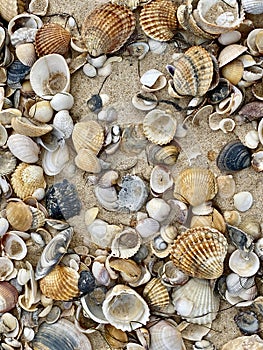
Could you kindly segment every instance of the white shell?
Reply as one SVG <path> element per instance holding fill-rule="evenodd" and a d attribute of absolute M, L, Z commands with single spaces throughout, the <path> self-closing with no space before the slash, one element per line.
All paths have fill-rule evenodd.
<path fill-rule="evenodd" d="M 2 237 L 7 231 L 9 227 L 9 223 L 7 219 L 6 218 L 2 218 L 1 216 L 0 221 L 0 237 Z"/>
<path fill-rule="evenodd" d="M 136 230 L 138 231 L 142 238 L 144 242 L 151 240 L 154 235 L 159 231 L 160 225 L 158 221 L 154 219 L 150 218 L 146 218 L 139 220 L 136 226 Z"/>
<path fill-rule="evenodd" d="M 91 238 L 91 241 L 96 244 L 102 248 L 110 247 L 112 241 L 116 234 L 117 234 L 122 231 L 121 228 L 115 225 L 109 225 L 107 222 L 100 219 L 95 219 L 88 227 L 87 229 L 90 234 Z"/>
<path fill-rule="evenodd" d="M 173 183 L 173 178 L 171 173 L 169 169 L 168 169 L 163 166 L 156 165 L 152 170 L 150 180 L 150 185 L 153 192 L 157 194 L 161 194 L 165 192 L 167 190 L 172 187 Z"/>
<path fill-rule="evenodd" d="M 258 34 L 259 34 L 263 35 L 261 33 L 263 30 L 262 28 L 257 28 L 259 29 L 255 29 L 250 32 L 247 38 L 247 45 L 250 51 L 253 56 L 259 56 L 260 54 L 260 53 L 256 44 L 256 39 Z"/>
<path fill-rule="evenodd" d="M 39 152 L 40 150 L 38 145 L 29 137 L 24 135 L 19 134 L 16 134 L 12 135 L 8 138 L 7 145 L 14 156 L 23 162 L 30 163 L 34 163 L 38 161 L 39 156 Z"/>
<path fill-rule="evenodd" d="M 236 209 L 242 212 L 244 212 L 250 209 L 253 203 L 253 197 L 251 193 L 247 191 L 243 191 L 234 195 L 233 200 L 234 198 L 234 205 Z"/>
<path fill-rule="evenodd" d="M 256 82 L 256 81 L 261 79 L 263 75 L 263 69 L 261 67 L 257 66 L 250 66 L 245 69 L 243 73 L 243 79 L 247 82 L 251 83 Z"/>
<path fill-rule="evenodd" d="M 39 101 L 32 106 L 29 111 L 29 116 L 34 119 L 38 121 L 43 123 L 47 123 L 52 119 L 53 113 L 53 109 L 51 106 L 49 101 Z"/>
<path fill-rule="evenodd" d="M 4 242 L 2 242 L 2 246 L 7 256 L 11 259 L 16 260 L 20 260 L 24 259 L 27 254 L 27 247 L 23 239 L 16 234 L 12 232 L 9 232 L 5 234 Z"/>
<path fill-rule="evenodd" d="M 147 211 L 149 216 L 154 219 L 160 222 L 164 221 L 168 217 L 171 210 L 170 206 L 166 203 L 164 199 L 160 198 L 152 198 L 146 205 L 146 211 Z"/>
<path fill-rule="evenodd" d="M 49 4 L 49 0 L 31 0 L 28 6 L 28 11 L 32 13 L 39 16 L 45 16 L 47 12 L 47 9 Z"/>
<path fill-rule="evenodd" d="M 53 176 L 59 174 L 66 165 L 70 158 L 69 151 L 67 144 L 65 144 L 60 146 L 53 152 L 51 152 L 45 149 L 43 153 L 42 164 L 43 169 L 46 175 Z"/>
<path fill-rule="evenodd" d="M 160 320 L 157 322 L 153 321 L 153 325 L 149 327 L 150 337 L 150 345 L 149 350 L 184 350 L 183 343 L 181 332 L 177 329 L 176 325 L 173 321 L 165 320 Z"/>
<path fill-rule="evenodd" d="M 53 126 L 60 131 L 61 131 L 65 139 L 69 138 L 71 135 L 73 131 L 74 125 L 73 120 L 68 110 L 61 110 L 55 114 L 53 121 Z"/>
<path fill-rule="evenodd" d="M 167 42 L 161 42 L 153 39 L 149 39 L 148 42 L 149 47 L 151 52 L 154 52 L 152 53 L 161 55 L 160 54 L 164 53 L 168 46 Z"/>
<path fill-rule="evenodd" d="M 250 13 L 255 15 L 263 13 L 263 5 L 262 0 L 243 0 L 241 1 L 245 12 Z"/>
<path fill-rule="evenodd" d="M 258 132 L 255 130 L 251 130 L 245 135 L 245 139 L 244 143 L 247 147 L 252 149 L 256 149 L 259 143 L 259 139 Z"/>
<path fill-rule="evenodd" d="M 224 33 L 221 34 L 218 39 L 219 43 L 225 46 L 236 43 L 237 42 L 241 39 L 241 33 L 239 31 L 233 30 L 235 31 L 232 31 Z"/>
<path fill-rule="evenodd" d="M 235 250 L 231 255 L 229 259 L 229 266 L 231 270 L 237 274 L 242 277 L 250 277 L 256 274 L 260 266 L 260 261 L 257 255 L 253 252 L 246 253 L 239 250 Z"/>
<path fill-rule="evenodd" d="M 139 98 L 139 96 L 140 94 L 144 96 L 145 94 L 146 93 L 138 92 L 140 93 L 136 93 L 132 98 L 132 103 L 134 107 L 140 110 L 148 111 L 154 109 L 157 105 L 158 103 L 157 98 L 153 93 L 149 93 L 145 96 L 150 98 L 150 102 L 145 99 Z"/>
<path fill-rule="evenodd" d="M 116 234 L 112 242 L 111 246 L 112 256 L 117 257 L 119 257 L 123 259 L 126 259 L 133 256 L 139 249 L 141 242 L 141 238 L 138 232 L 132 228 L 128 228 L 128 229 Z"/>
<path fill-rule="evenodd" d="M 73 107 L 74 103 L 74 98 L 70 93 L 66 92 L 62 92 L 54 95 L 50 102 L 51 107 L 56 111 L 65 110 L 69 110 Z"/>
<path fill-rule="evenodd" d="M 256 297 L 257 293 L 257 286 L 256 288 L 254 277 L 242 277 L 235 273 L 232 273 L 227 276 L 226 280 L 226 284 L 229 295 L 233 296 L 237 296 L 244 300 L 252 300 Z"/>
<path fill-rule="evenodd" d="M 5 281 L 8 276 L 13 272 L 14 266 L 11 260 L 7 257 L 0 257 L 0 281 Z"/>
<path fill-rule="evenodd" d="M 100 55 L 102 56 L 94 57 L 88 57 L 88 63 L 95 67 L 96 68 L 101 68 L 103 66 L 107 59 L 107 56 L 105 55 Z"/>
<path fill-rule="evenodd" d="M 96 77 L 97 73 L 97 71 L 95 67 L 89 63 L 85 63 L 87 64 L 84 64 L 83 69 L 82 67 L 83 72 L 87 77 L 92 78 Z"/>
<path fill-rule="evenodd" d="M 24 43 L 16 46 L 16 55 L 20 62 L 22 62 L 24 65 L 32 67 L 31 66 L 33 65 L 37 58 L 34 45 L 33 43 Z"/>
<path fill-rule="evenodd" d="M 230 118 L 223 118 L 219 123 L 219 127 L 224 133 L 228 133 L 233 131 L 235 127 L 235 125 L 236 125 L 234 120 Z"/>
<path fill-rule="evenodd" d="M 163 74 L 163 73 L 159 71 L 156 69 L 151 69 L 147 71 L 141 76 L 140 81 L 143 86 L 142 89 L 149 92 L 156 91 L 160 90 L 166 86 L 167 80 Z"/>
<path fill-rule="evenodd" d="M 258 125 L 258 135 L 260 143 L 263 145 L 263 119 L 262 117 Z"/>

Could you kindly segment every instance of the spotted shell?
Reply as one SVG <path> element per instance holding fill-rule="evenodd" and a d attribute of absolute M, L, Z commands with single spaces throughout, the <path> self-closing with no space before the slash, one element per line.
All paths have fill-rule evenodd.
<path fill-rule="evenodd" d="M 79 294 L 78 284 L 79 274 L 77 271 L 69 267 L 57 265 L 50 273 L 40 280 L 39 284 L 42 294 L 52 299 L 57 300 L 62 300 L 66 301 L 78 296 Z"/>
<path fill-rule="evenodd" d="M 41 27 L 37 32 L 35 38 L 35 45 L 36 51 L 38 56 L 42 56 L 55 53 L 59 54 L 63 56 L 66 55 L 69 49 L 71 36 L 69 32 L 60 25 L 56 23 L 48 23 Z"/>
<path fill-rule="evenodd" d="M 146 285 L 144 288 L 143 292 L 143 296 L 147 302 L 150 308 L 159 309 L 168 305 L 169 303 L 169 294 L 167 288 L 162 284 L 161 279 L 157 278 L 152 278 Z"/>
<path fill-rule="evenodd" d="M 195 227 L 187 230 L 178 236 L 171 248 L 171 259 L 177 268 L 178 268 L 187 274 L 193 277 L 208 279 L 215 279 L 222 275 L 224 266 L 224 260 L 227 253 L 228 246 L 227 241 L 223 234 L 215 229 L 207 227 Z"/>
<path fill-rule="evenodd" d="M 177 198 L 187 202 L 192 205 L 195 206 L 199 205 L 214 198 L 217 193 L 218 188 L 215 176 L 210 170 L 201 168 L 188 168 L 180 172 L 180 174 L 175 178 L 174 195 Z"/>
<path fill-rule="evenodd" d="M 30 165 L 26 163 L 21 163 L 15 170 L 11 177 L 11 181 L 13 189 L 17 196 L 23 199 L 33 194 L 34 191 L 39 188 L 45 188 L 46 184 L 45 179 L 43 174 L 43 170 L 40 166 L 34 165 Z"/>
<path fill-rule="evenodd" d="M 135 28 L 135 17 L 132 11 L 126 7 L 110 3 L 106 3 L 96 8 L 86 17 L 82 26 L 82 37 L 87 50 L 90 55 L 97 56 L 104 54 L 112 53 L 120 49 L 130 37 Z"/>
<path fill-rule="evenodd" d="M 94 152 L 97 156 L 103 144 L 104 140 L 104 133 L 103 129 L 99 123 L 95 121 L 91 120 L 90 120 L 86 122 L 79 122 L 75 124 L 72 134 L 72 138 L 74 146 L 77 152 L 81 149 L 87 148 Z"/>
<path fill-rule="evenodd" d="M 168 0 L 155 0 L 144 6 L 140 14 L 140 24 L 142 28 L 146 35 L 153 39 L 160 41 L 168 41 L 172 39 L 177 29 L 176 6 L 172 1 Z"/>
<path fill-rule="evenodd" d="M 18 298 L 18 292 L 15 287 L 8 282 L 4 281 L 2 282 L 0 282 L 0 312 L 1 314 L 10 310 L 14 308 L 17 302 Z"/>

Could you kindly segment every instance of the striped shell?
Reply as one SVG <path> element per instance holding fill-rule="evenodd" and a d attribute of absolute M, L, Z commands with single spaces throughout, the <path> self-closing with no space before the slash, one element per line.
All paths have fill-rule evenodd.
<path fill-rule="evenodd" d="M 111 3 L 120 5 L 125 6 L 126 6 L 132 10 L 133 10 L 140 6 L 143 6 L 151 1 L 152 0 L 111 0 Z"/>
<path fill-rule="evenodd" d="M 144 298 L 147 302 L 150 308 L 159 309 L 164 307 L 168 305 L 169 303 L 169 294 L 167 288 L 162 284 L 161 279 L 157 278 L 152 278 L 146 285 L 143 291 L 143 296 Z"/>
<path fill-rule="evenodd" d="M 10 310 L 14 308 L 17 302 L 18 298 L 18 293 L 15 287 L 9 283 L 5 281 L 1 282 L 0 283 L 0 312 L 1 314 Z"/>
<path fill-rule="evenodd" d="M 172 39 L 177 29 L 176 6 L 172 1 L 168 0 L 155 0 L 144 6 L 140 14 L 140 24 L 142 28 L 146 35 L 153 39 L 160 41 L 168 41 Z"/>
<path fill-rule="evenodd" d="M 195 227 L 187 230 L 178 236 L 171 248 L 171 259 L 177 268 L 178 268 L 190 276 L 199 278 L 210 279 L 215 279 L 222 275 L 224 266 L 224 260 L 227 253 L 228 244 L 224 235 L 217 230 L 209 227 Z"/>
<path fill-rule="evenodd" d="M 0 3 L 0 14 L 2 18 L 9 22 L 11 19 L 20 13 L 21 13 L 24 11 L 25 3 L 23 0 L 1 0 Z"/>
<path fill-rule="evenodd" d="M 241 0 L 242 5 L 245 12 L 253 14 L 262 14 L 263 12 L 263 4 L 262 0 Z"/>
<path fill-rule="evenodd" d="M 37 31 L 35 39 L 35 45 L 36 51 L 38 56 L 42 56 L 55 53 L 59 54 L 63 56 L 67 54 L 69 48 L 71 36 L 69 32 L 60 25 L 56 23 L 48 23 L 43 26 Z"/>
<path fill-rule="evenodd" d="M 77 152 L 78 153 L 80 149 L 83 149 L 87 148 L 94 152 L 96 154 L 98 154 L 103 144 L 104 140 L 104 133 L 103 129 L 98 122 L 91 120 L 90 120 L 86 122 L 79 122 L 75 124 L 72 134 L 72 138 L 74 146 Z"/>
<path fill-rule="evenodd" d="M 120 49 L 130 37 L 135 28 L 135 17 L 132 11 L 126 7 L 110 3 L 106 3 L 92 11 L 86 18 L 82 26 L 82 37 L 88 53 L 93 56 L 98 56 L 103 54 L 112 53 Z"/>
<path fill-rule="evenodd" d="M 50 273 L 40 280 L 39 284 L 42 294 L 52 299 L 57 300 L 62 300 L 66 301 L 78 296 L 79 294 L 78 284 L 79 274 L 77 271 L 69 267 L 57 265 Z"/>

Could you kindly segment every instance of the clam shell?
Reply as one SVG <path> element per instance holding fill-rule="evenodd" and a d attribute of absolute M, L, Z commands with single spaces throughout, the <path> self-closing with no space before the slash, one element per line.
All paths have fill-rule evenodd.
<path fill-rule="evenodd" d="M 163 308 L 168 305 L 170 300 L 168 291 L 166 287 L 162 284 L 161 279 L 157 278 L 152 278 L 145 286 L 143 292 L 143 296 L 148 304 L 150 308 L 156 309 L 160 309 Z"/>
<path fill-rule="evenodd" d="M 64 93 L 59 93 L 53 96 L 52 100 L 50 102 L 51 107 L 56 111 L 66 110 L 70 110 L 73 106 L 74 102 L 74 98 L 71 94 L 67 92 L 62 92 Z"/>
<path fill-rule="evenodd" d="M 112 256 L 117 257 L 119 257 L 123 259 L 126 259 L 133 256 L 133 255 L 137 253 L 141 244 L 141 238 L 137 231 L 131 228 L 129 228 L 119 233 L 118 232 L 112 241 L 111 246 L 111 248 Z"/>
<path fill-rule="evenodd" d="M 11 174 L 14 170 L 16 166 L 16 162 L 17 160 L 16 158 L 10 151 L 1 149 L 3 150 L 0 150 L 0 174 L 2 175 L 6 175 Z"/>
<path fill-rule="evenodd" d="M 145 5 L 141 11 L 139 20 L 142 29 L 146 35 L 153 39 L 160 41 L 168 41 L 172 39 L 175 34 L 177 30 L 176 6 L 172 1 L 168 0 L 155 0 L 146 5 Z"/>
<path fill-rule="evenodd" d="M 49 0 L 31 0 L 28 6 L 28 8 L 29 12 L 39 16 L 45 16 L 46 14 L 49 3 Z"/>
<path fill-rule="evenodd" d="M 75 158 L 75 163 L 78 168 L 87 172 L 91 173 L 96 174 L 101 172 L 101 165 L 98 157 L 90 149 L 86 148 L 87 149 L 81 149 L 79 150 L 77 155 Z"/>
<path fill-rule="evenodd" d="M 142 273 L 141 267 L 133 260 L 130 259 L 112 258 L 109 261 L 109 267 L 115 271 L 119 272 L 122 278 L 122 280 L 128 283 L 134 284 L 134 283 L 138 282 L 141 277 Z"/>
<path fill-rule="evenodd" d="M 68 162 L 70 158 L 69 151 L 67 144 L 66 144 L 59 146 L 53 153 L 52 151 L 44 150 L 42 158 L 42 166 L 44 171 L 46 175 L 53 176 L 59 174 L 64 168 Z"/>
<path fill-rule="evenodd" d="M 38 101 L 30 107 L 29 112 L 28 111 L 29 116 L 38 122 L 45 123 L 47 123 L 52 119 L 53 115 L 53 110 L 51 106 L 49 101 Z"/>
<path fill-rule="evenodd" d="M 103 144 L 104 140 L 104 133 L 103 129 L 99 123 L 95 121 L 91 120 L 90 120 L 86 122 L 79 122 L 75 124 L 72 134 L 72 138 L 74 146 L 77 152 L 78 153 L 80 149 L 84 149 L 85 148 L 89 149 L 97 155 L 99 152 Z"/>
<path fill-rule="evenodd" d="M 157 322 L 153 322 L 149 329 L 150 335 L 150 340 L 151 338 L 149 350 L 156 350 L 154 349 L 163 350 L 182 350 L 184 346 L 181 334 L 174 323 L 167 320 L 157 320 Z"/>
<path fill-rule="evenodd" d="M 167 190 L 172 187 L 173 183 L 173 179 L 171 173 L 168 169 L 163 166 L 156 165 L 153 169 L 151 173 L 150 181 L 150 185 L 151 189 L 156 195 L 164 193 Z"/>
<path fill-rule="evenodd" d="M 126 7 L 117 5 L 116 4 L 106 3 L 94 9 L 85 19 L 82 26 L 82 37 L 87 50 L 90 55 L 95 57 L 104 54 L 112 53 L 119 50 L 127 41 L 135 29 L 135 17 L 131 10 Z"/>
<path fill-rule="evenodd" d="M 40 150 L 38 145 L 29 137 L 24 135 L 17 134 L 13 134 L 15 135 L 12 135 L 8 138 L 7 145 L 14 156 L 23 162 L 28 163 L 34 163 L 38 161 L 39 153 Z"/>
<path fill-rule="evenodd" d="M 217 158 L 217 164 L 218 168 L 222 171 L 238 171 L 246 168 L 250 166 L 251 162 L 251 156 L 249 148 L 244 145 L 238 140 L 234 140 L 226 144 L 221 150 Z"/>
<path fill-rule="evenodd" d="M 234 203 L 234 207 L 238 210 L 242 212 L 244 212 L 250 209 L 253 204 L 253 198 L 252 194 L 248 191 L 243 191 L 236 193 L 233 197 Z"/>
<path fill-rule="evenodd" d="M 258 101 L 254 101 L 244 105 L 239 111 L 238 114 L 242 117 L 243 121 L 251 121 L 261 119 L 263 115 L 263 103 Z"/>
<path fill-rule="evenodd" d="M 263 12 L 263 5 L 261 0 L 241 0 L 242 5 L 245 12 L 256 15 L 258 14 L 262 14 Z"/>
<path fill-rule="evenodd" d="M 7 204 L 6 211 L 6 216 L 9 223 L 15 230 L 22 231 L 26 231 L 30 229 L 32 223 L 33 217 L 33 215 L 28 205 L 21 201 L 13 201 L 15 202 L 10 202 Z"/>
<path fill-rule="evenodd" d="M 16 288 L 8 282 L 4 281 L 2 282 L 0 282 L 0 312 L 3 313 L 8 311 L 14 308 L 17 302 L 18 298 L 18 292 Z"/>
<path fill-rule="evenodd" d="M 244 70 L 244 68 L 243 63 L 239 60 L 237 59 L 223 66 L 221 72 L 222 72 L 222 76 L 234 85 L 238 84 L 242 78 Z"/>
<path fill-rule="evenodd" d="M 227 241 L 223 234 L 215 229 L 207 227 L 195 227 L 187 230 L 178 236 L 171 248 L 171 259 L 177 268 L 178 268 L 187 274 L 194 277 L 210 279 L 218 278 L 223 272 L 223 265 L 228 246 Z"/>
<path fill-rule="evenodd" d="M 256 274 L 260 267 L 260 261 L 257 255 L 253 252 L 246 253 L 238 249 L 231 254 L 231 255 L 229 259 L 229 266 L 231 270 L 237 274 L 242 277 L 250 277 Z"/>
<path fill-rule="evenodd" d="M 40 166 L 27 164 L 28 163 L 21 163 L 15 170 L 11 177 L 11 181 L 13 189 L 17 196 L 23 199 L 33 194 L 34 191 L 39 188 L 45 188 L 46 184 L 43 172 L 43 170 Z"/>
<path fill-rule="evenodd" d="M 230 350 L 235 349 L 240 350 L 245 348 L 243 347 L 247 347 L 253 349 L 258 349 L 263 348 L 263 342 L 261 338 L 257 335 L 254 334 L 249 336 L 244 336 L 238 337 L 233 340 L 229 341 L 223 345 L 222 350 Z"/>
<path fill-rule="evenodd" d="M 163 75 L 164 74 L 156 69 L 151 69 L 147 71 L 141 76 L 140 81 L 143 86 L 142 85 L 142 90 L 146 91 L 147 92 L 152 92 L 160 90 L 165 87 L 165 86 L 167 82 L 166 77 Z"/>
<path fill-rule="evenodd" d="M 126 333 L 120 330 L 109 324 L 106 324 L 104 327 L 104 333 L 107 343 L 114 348 L 123 348 L 128 342 L 128 337 Z"/>
<path fill-rule="evenodd" d="M 44 135 L 48 133 L 53 129 L 51 125 L 47 124 L 40 123 L 36 121 L 34 123 L 29 119 L 25 117 L 13 117 L 11 123 L 12 127 L 16 132 L 16 133 L 32 137 L 36 137 Z"/>
<path fill-rule="evenodd" d="M 10 258 L 8 257 L 0 257 L 0 281 L 4 281 L 13 271 L 14 270 L 14 266 Z"/>
<path fill-rule="evenodd" d="M 26 66 L 27 66 L 31 67 L 37 59 L 35 49 L 33 44 L 31 43 L 24 43 L 16 46 L 16 55 L 19 60 L 20 61 Z"/>
<path fill-rule="evenodd" d="M 251 164 L 254 170 L 258 172 L 259 172 L 263 171 L 263 151 L 259 151 L 254 153 L 253 152 Z"/>
<path fill-rule="evenodd" d="M 214 198 L 217 193 L 218 188 L 217 187 L 216 179 L 213 173 L 209 169 L 196 168 L 187 168 L 180 173 L 174 180 L 175 184 L 174 189 L 174 197 L 182 200 L 194 206 L 199 205 Z"/>
<path fill-rule="evenodd" d="M 159 222 L 163 222 L 166 218 L 167 219 L 171 210 L 171 208 L 169 204 L 163 199 L 161 198 L 152 198 L 151 200 L 147 202 L 146 206 L 146 210 L 149 216 L 150 217 Z"/>
<path fill-rule="evenodd" d="M 2 248 L 10 259 L 17 260 L 23 260 L 27 254 L 27 248 L 25 243 L 23 239 L 14 233 L 12 232 L 8 232 L 2 237 L 1 244 Z"/>
<path fill-rule="evenodd" d="M 3 0 L 0 4 L 0 9 L 1 17 L 5 20 L 9 22 L 11 19 L 20 13 L 21 13 L 24 11 L 25 5 L 24 1 L 20 0 L 10 0 L 12 1 L 7 0 Z"/>
<path fill-rule="evenodd" d="M 218 193 L 219 196 L 223 198 L 230 198 L 234 195 L 236 188 L 235 180 L 234 179 L 232 175 L 222 175 L 217 177 Z"/>
<path fill-rule="evenodd" d="M 226 46 L 219 54 L 218 59 L 219 68 L 220 68 L 234 60 L 238 57 L 245 53 L 245 52 L 247 49 L 247 47 L 241 45 L 235 44 L 234 44 Z"/>
<path fill-rule="evenodd" d="M 107 292 L 106 297 L 103 303 L 102 308 L 104 314 L 109 323 L 118 329 L 120 329 L 123 331 L 131 331 L 136 329 L 146 324 L 149 319 L 150 312 L 147 304 L 145 301 L 136 291 L 129 287 L 121 284 L 117 284 Z"/>
<path fill-rule="evenodd" d="M 173 138 L 175 134 L 177 125 L 177 121 L 173 115 L 162 110 L 154 109 L 147 114 L 144 119 L 143 124 L 143 131 L 146 137 L 153 143 L 161 145 L 169 143 Z"/>

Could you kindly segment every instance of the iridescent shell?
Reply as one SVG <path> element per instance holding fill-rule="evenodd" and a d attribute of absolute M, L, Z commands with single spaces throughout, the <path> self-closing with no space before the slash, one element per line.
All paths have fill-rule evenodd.
<path fill-rule="evenodd" d="M 160 41 L 168 41 L 172 39 L 175 34 L 177 29 L 176 6 L 172 1 L 168 0 L 155 0 L 144 6 L 140 14 L 140 24 L 145 34 L 151 38 Z"/>
<path fill-rule="evenodd" d="M 168 291 L 166 287 L 162 284 L 161 279 L 157 278 L 152 278 L 146 285 L 144 288 L 143 292 L 143 296 L 147 302 L 150 308 L 156 309 L 160 309 L 168 305 L 170 300 Z"/>
<path fill-rule="evenodd" d="M 18 298 L 18 292 L 16 288 L 12 285 L 9 283 L 5 281 L 1 282 L 0 283 L 0 313 L 3 313 L 8 311 L 14 308 L 17 302 Z"/>
<path fill-rule="evenodd" d="M 85 19 L 82 26 L 82 37 L 88 53 L 92 56 L 99 56 L 103 54 L 112 53 L 120 49 L 130 37 L 135 28 L 135 17 L 132 11 L 126 7 L 110 3 L 106 3 L 94 9 Z"/>
<path fill-rule="evenodd" d="M 97 155 L 99 152 L 103 144 L 104 140 L 104 132 L 102 126 L 97 122 L 93 120 L 88 120 L 90 121 L 83 122 L 79 122 L 75 124 L 72 134 L 72 138 L 74 146 L 77 152 L 78 153 L 80 149 L 88 148 L 92 151 Z"/>
<path fill-rule="evenodd" d="M 37 31 L 35 39 L 35 46 L 37 55 L 41 57 L 42 56 L 49 54 L 57 53 L 63 56 L 66 55 L 69 49 L 71 36 L 69 32 L 60 25 L 56 23 L 48 23 L 43 26 Z"/>
<path fill-rule="evenodd" d="M 221 150 L 217 158 L 217 164 L 218 168 L 222 171 L 238 171 L 246 168 L 250 166 L 251 164 L 251 153 L 249 148 L 244 145 L 238 140 L 234 140 L 226 144 Z"/>
<path fill-rule="evenodd" d="M 218 230 L 207 227 L 197 227 L 195 228 L 189 229 L 178 236 L 171 248 L 171 258 L 176 267 L 191 276 L 199 278 L 214 279 L 222 275 L 224 266 L 224 261 L 227 251 L 228 246 L 227 241 L 223 234 L 218 231 Z"/>

